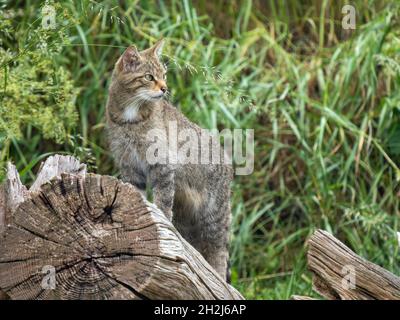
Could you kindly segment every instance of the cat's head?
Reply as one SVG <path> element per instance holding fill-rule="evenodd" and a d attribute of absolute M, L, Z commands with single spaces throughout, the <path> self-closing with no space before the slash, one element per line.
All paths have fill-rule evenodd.
<path fill-rule="evenodd" d="M 143 101 L 148 101 L 161 99 L 167 92 L 166 75 L 166 67 L 161 63 L 160 58 L 164 42 L 161 38 L 154 46 L 139 52 L 135 46 L 128 47 L 116 63 L 115 70 L 117 80 L 124 88 L 127 91 L 134 96 Z"/>

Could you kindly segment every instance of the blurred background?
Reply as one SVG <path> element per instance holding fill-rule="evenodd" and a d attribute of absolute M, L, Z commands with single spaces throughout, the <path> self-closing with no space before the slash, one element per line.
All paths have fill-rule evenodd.
<path fill-rule="evenodd" d="M 163 59 L 168 65 L 168 83 L 171 90 L 171 102 L 193 121 L 206 128 L 238 128 L 255 130 L 255 169 L 252 175 L 235 177 L 232 202 L 233 214 L 231 257 L 233 284 L 249 299 L 288 299 L 292 294 L 313 295 L 310 274 L 306 266 L 306 240 L 317 227 L 328 230 L 359 254 L 395 273 L 400 274 L 399 248 L 396 233 L 399 229 L 400 129 L 400 4 L 396 1 L 349 1 L 311 0 L 263 1 L 259 0 L 223 1 L 138 1 L 1 1 L 0 8 L 0 178 L 4 178 L 6 161 L 15 163 L 25 184 L 31 184 L 41 160 L 54 153 L 72 154 L 90 165 L 89 171 L 117 176 L 104 136 L 104 113 L 111 72 L 119 55 L 132 43 L 142 50 L 163 36 L 167 40 Z M 355 29 L 344 29 L 342 8 L 347 4 L 353 5 L 356 14 Z M 42 27 L 42 10 L 46 3 L 54 8 L 54 28 Z"/>

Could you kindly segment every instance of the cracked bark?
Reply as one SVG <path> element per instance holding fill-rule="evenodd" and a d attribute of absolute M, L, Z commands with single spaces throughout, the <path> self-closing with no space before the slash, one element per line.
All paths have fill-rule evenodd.
<path fill-rule="evenodd" d="M 28 191 L 21 183 L 15 167 L 10 164 L 7 178 L 0 192 L 0 290 L 0 298 L 21 299 L 242 299 L 241 295 L 221 278 L 196 250 L 187 243 L 159 209 L 144 199 L 136 188 L 112 177 L 86 173 L 86 167 L 74 158 L 57 155 L 49 158 L 42 166 L 36 181 Z M 55 267 L 55 289 L 47 289 L 43 284 L 48 277 L 44 270 L 45 265 Z"/>
<path fill-rule="evenodd" d="M 400 300 L 400 278 L 383 268 L 364 259 L 356 254 L 345 245 L 333 236 L 327 232 L 322 230 L 317 230 L 308 241 L 308 266 L 313 274 L 313 289 L 325 298 L 333 300 L 369 300 L 373 299 L 384 300 Z M 310 298 L 302 296 L 293 296 L 292 299 L 297 300 L 304 300 Z"/>

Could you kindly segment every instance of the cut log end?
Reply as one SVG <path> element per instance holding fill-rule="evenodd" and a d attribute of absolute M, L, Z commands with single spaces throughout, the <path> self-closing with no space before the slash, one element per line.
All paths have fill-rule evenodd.
<path fill-rule="evenodd" d="M 5 230 L 0 247 L 0 267 L 1 287 L 14 299 L 57 298 L 63 299 L 118 298 L 136 298 L 137 294 L 127 286 L 118 283 L 118 270 L 122 268 L 136 268 L 140 255 L 145 253 L 137 239 L 145 237 L 150 232 L 155 233 L 155 225 L 141 219 L 148 211 L 141 197 L 132 187 L 126 186 L 114 178 L 91 175 L 84 178 L 67 174 L 46 183 L 28 199 L 22 203 L 14 213 L 13 224 Z M 46 283 L 42 283 L 47 273 L 51 276 L 54 271 L 55 288 L 46 288 Z M 147 281 L 142 272 L 141 283 L 136 283 L 134 287 L 139 288 Z M 158 249 L 154 238 L 148 248 Z"/>

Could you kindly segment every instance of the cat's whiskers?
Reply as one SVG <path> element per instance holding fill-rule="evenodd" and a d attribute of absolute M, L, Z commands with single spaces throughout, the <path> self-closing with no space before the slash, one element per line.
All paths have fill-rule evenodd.
<path fill-rule="evenodd" d="M 123 117 L 124 119 L 125 120 L 129 122 L 133 121 L 137 118 L 139 111 L 140 107 L 148 101 L 146 96 L 144 93 L 140 92 L 138 94 L 129 99 L 124 107 Z"/>
<path fill-rule="evenodd" d="M 171 101 L 171 97 L 172 97 L 171 93 L 169 90 L 164 93 L 164 97 L 167 101 Z"/>
<path fill-rule="evenodd" d="M 144 89 L 140 91 L 127 101 L 124 107 L 123 117 L 126 121 L 130 122 L 135 120 L 138 116 L 140 107 L 145 104 L 149 102 L 153 102 L 161 97 L 154 96 L 154 91 Z"/>

